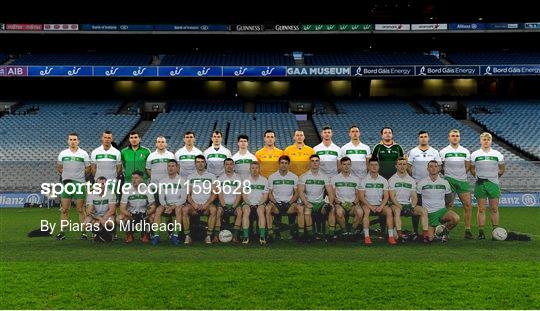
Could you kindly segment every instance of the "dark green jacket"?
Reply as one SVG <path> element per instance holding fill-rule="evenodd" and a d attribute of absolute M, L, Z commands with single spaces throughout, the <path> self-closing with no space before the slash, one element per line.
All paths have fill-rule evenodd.
<path fill-rule="evenodd" d="M 131 181 L 131 176 L 134 171 L 139 171 L 143 172 L 144 176 L 144 181 L 146 182 L 148 178 L 146 171 L 146 161 L 151 152 L 149 149 L 139 145 L 139 149 L 135 150 L 130 146 L 126 147 L 121 150 L 121 157 L 123 165 L 124 170 L 125 182 L 130 183 Z"/>

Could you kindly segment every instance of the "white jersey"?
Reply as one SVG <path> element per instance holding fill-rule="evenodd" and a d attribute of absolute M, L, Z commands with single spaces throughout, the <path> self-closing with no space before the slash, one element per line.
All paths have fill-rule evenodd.
<path fill-rule="evenodd" d="M 320 158 L 320 170 L 325 174 L 330 177 L 338 174 L 337 165 L 338 160 L 340 157 L 341 150 L 338 146 L 333 143 L 329 146 L 325 146 L 323 142 L 322 142 L 313 148 L 315 152 Z"/>
<path fill-rule="evenodd" d="M 194 202 L 198 204 L 205 204 L 212 195 L 212 191 L 206 189 L 209 182 L 212 186 L 216 179 L 215 175 L 206 171 L 202 174 L 199 174 L 197 171 L 192 174 L 188 176 L 188 180 L 190 189 L 190 194 Z M 194 189 L 194 185 L 198 185 L 195 187 Z"/>
<path fill-rule="evenodd" d="M 481 149 L 480 149 L 473 152 L 471 156 L 471 165 L 474 165 L 476 169 L 476 174 L 478 178 L 487 179 L 494 183 L 499 184 L 498 170 L 498 166 L 504 163 L 504 158 L 502 154 L 498 151 L 491 149 L 487 152 L 485 152 Z"/>
<path fill-rule="evenodd" d="M 305 195 L 309 202 L 314 203 L 319 203 L 324 202 L 325 186 L 331 185 L 329 177 L 325 174 L 319 170 L 317 174 L 315 174 L 310 170 L 301 176 L 298 183 L 301 185 L 305 185 L 304 187 Z"/>
<path fill-rule="evenodd" d="M 91 162 L 96 165 L 95 179 L 102 176 L 108 180 L 112 180 L 116 179 L 117 175 L 116 166 L 122 164 L 120 151 L 112 146 L 107 150 L 104 149 L 103 144 L 101 146 L 93 150 L 91 154 Z"/>
<path fill-rule="evenodd" d="M 412 177 L 417 181 L 421 179 L 426 178 L 429 174 L 427 169 L 427 165 L 429 161 L 434 160 L 441 164 L 441 159 L 437 150 L 432 147 L 430 147 L 425 151 L 420 150 L 418 146 L 409 151 L 408 158 L 408 162 L 412 167 Z"/>
<path fill-rule="evenodd" d="M 234 160 L 235 166 L 235 171 L 242 179 L 246 179 L 250 174 L 250 166 L 252 162 L 256 162 L 257 160 L 255 156 L 248 151 L 247 152 L 247 153 L 241 156 L 240 151 L 233 155 L 232 159 Z"/>
<path fill-rule="evenodd" d="M 388 182 L 385 178 L 380 175 L 379 174 L 376 178 L 372 178 L 369 174 L 360 182 L 360 190 L 365 192 L 365 197 L 370 205 L 377 206 L 381 204 L 384 196 L 384 191 L 389 190 Z"/>
<path fill-rule="evenodd" d="M 221 145 L 216 151 L 212 145 L 204 151 L 204 155 L 206 159 L 207 163 L 207 171 L 217 176 L 221 176 L 224 172 L 224 160 L 228 158 L 232 158 L 232 155 L 229 149 Z"/>
<path fill-rule="evenodd" d="M 335 193 L 336 198 L 340 202 L 352 203 L 356 201 L 357 195 L 357 190 L 359 190 L 361 181 L 359 177 L 351 173 L 346 177 L 341 173 L 336 175 L 331 178 L 331 183 Z"/>
<path fill-rule="evenodd" d="M 465 166 L 465 161 L 471 161 L 471 156 L 469 150 L 459 145 L 458 148 L 455 149 L 450 145 L 440 150 L 440 157 L 444 164 L 444 175 L 462 181 L 467 181 L 467 174 Z"/>
<path fill-rule="evenodd" d="M 238 174 L 234 173 L 230 177 L 225 173 L 217 178 L 220 183 L 221 191 L 223 194 L 225 204 L 230 205 L 234 204 L 236 200 L 238 193 L 241 193 L 242 185 L 242 178 Z"/>
<path fill-rule="evenodd" d="M 152 183 L 159 184 L 162 179 L 167 178 L 168 174 L 167 170 L 167 166 L 169 161 L 175 158 L 173 153 L 166 150 L 162 153 L 161 153 L 156 150 L 149 155 L 146 161 L 146 169 L 151 170 L 150 182 Z"/>
<path fill-rule="evenodd" d="M 62 151 L 58 156 L 57 163 L 62 166 L 62 181 L 71 180 L 83 183 L 85 182 L 85 168 L 90 166 L 91 161 L 89 156 L 87 152 L 80 148 L 79 148 L 73 153 L 69 148 Z"/>
<path fill-rule="evenodd" d="M 204 154 L 200 150 L 194 146 L 191 151 L 187 151 L 186 145 L 178 150 L 175 154 L 175 159 L 178 161 L 180 169 L 180 176 L 185 179 L 191 174 L 196 171 L 195 164 L 195 156 Z"/>
<path fill-rule="evenodd" d="M 121 199 L 120 204 L 127 204 L 127 208 L 128 212 L 133 213 L 146 213 L 149 205 L 153 204 L 155 202 L 153 193 L 152 195 L 147 191 L 144 193 L 140 193 L 136 187 L 132 186 L 130 190 L 126 193 L 123 193 Z M 145 187 L 141 187 L 141 190 L 145 190 Z"/>
<path fill-rule="evenodd" d="M 99 194 L 89 193 L 86 199 L 87 206 L 92 205 L 94 209 L 93 215 L 99 217 L 103 217 L 108 212 L 109 208 L 109 204 L 116 204 L 116 195 L 108 190 L 104 196 Z"/>
<path fill-rule="evenodd" d="M 429 214 L 440 210 L 445 208 L 445 195 L 452 192 L 451 188 L 447 180 L 439 176 L 438 176 L 434 183 L 430 177 L 425 178 L 421 180 L 417 184 L 417 193 L 422 195 L 422 206 L 427 208 Z"/>
<path fill-rule="evenodd" d="M 160 181 L 159 188 L 159 201 L 162 206 L 178 205 L 182 205 L 186 202 L 187 196 L 187 186 L 184 179 L 179 175 L 177 175 L 173 178 L 168 176 Z"/>
<path fill-rule="evenodd" d="M 416 190 L 416 182 L 411 176 L 406 173 L 404 177 L 400 177 L 397 173 L 390 178 L 388 182 L 389 190 L 395 191 L 396 200 L 401 204 L 411 204 L 411 192 Z"/>
<path fill-rule="evenodd" d="M 297 190 L 298 178 L 296 175 L 289 171 L 285 176 L 282 176 L 278 169 L 278 171 L 271 175 L 268 180 L 269 186 L 269 190 L 272 191 L 274 198 L 278 203 L 289 202 L 293 196 L 295 191 Z"/>
<path fill-rule="evenodd" d="M 351 141 L 342 147 L 340 151 L 340 158 L 347 156 L 351 159 L 352 167 L 352 173 L 359 177 L 362 180 L 367 174 L 366 158 L 371 158 L 371 150 L 369 146 L 360 142 L 358 145 L 354 145 Z"/>
<path fill-rule="evenodd" d="M 250 191 L 247 195 L 248 203 L 254 205 L 264 204 L 266 202 L 261 202 L 262 198 L 264 194 L 269 192 L 269 188 L 268 181 L 263 175 L 259 175 L 257 179 L 254 179 L 253 176 L 249 176 L 245 181 L 249 182 Z"/>

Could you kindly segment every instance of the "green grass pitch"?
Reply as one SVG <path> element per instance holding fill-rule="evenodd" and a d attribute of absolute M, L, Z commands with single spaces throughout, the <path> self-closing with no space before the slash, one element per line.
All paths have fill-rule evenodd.
<path fill-rule="evenodd" d="M 453 231 L 449 243 L 432 245 L 408 244 L 391 247 L 378 240 L 370 249 L 357 243 L 315 244 L 306 245 L 293 242 L 282 242 L 268 247 L 231 245 L 219 245 L 207 246 L 198 241 L 191 246 L 172 247 L 165 238 L 158 247 L 140 244 L 126 245 L 119 241 L 111 244 L 95 244 L 89 241 L 79 241 L 77 233 L 70 233 L 67 240 L 57 241 L 52 238 L 27 238 L 26 233 L 38 227 L 40 219 L 58 221 L 59 209 L 0 209 L 0 240 L 1 254 L 0 277 L 0 309 L 238 309 L 516 309 L 540 309 L 540 208 L 501 208 L 502 226 L 510 230 L 529 233 L 534 239 L 530 242 L 467 241 L 462 239 L 463 223 Z M 410 220 L 405 220 L 403 224 L 410 225 Z M 76 217 L 76 212 L 72 210 L 72 217 Z"/>

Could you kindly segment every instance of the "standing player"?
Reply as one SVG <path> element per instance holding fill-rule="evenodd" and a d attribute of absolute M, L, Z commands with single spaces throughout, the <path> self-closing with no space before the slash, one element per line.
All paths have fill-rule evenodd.
<path fill-rule="evenodd" d="M 253 154 L 249 152 L 248 147 L 248 141 L 249 139 L 247 135 L 239 135 L 237 140 L 239 148 L 238 152 L 234 154 L 232 158 L 234 161 L 235 172 L 243 179 L 247 178 L 250 173 L 250 164 L 255 161 L 257 161 L 257 159 Z"/>
<path fill-rule="evenodd" d="M 267 129 L 264 134 L 264 138 L 265 146 L 258 150 L 255 155 L 260 165 L 261 176 L 262 175 L 267 178 L 278 170 L 278 159 L 283 155 L 283 151 L 276 147 L 275 144 L 276 139 L 274 130 Z"/>
<path fill-rule="evenodd" d="M 166 138 L 162 136 L 158 136 L 156 139 L 156 150 L 149 155 L 146 162 L 146 170 L 149 177 L 150 175 L 150 182 L 158 186 L 161 180 L 167 178 L 168 174 L 167 167 L 167 163 L 175 158 L 174 154 L 166 149 L 167 145 Z"/>
<path fill-rule="evenodd" d="M 119 151 L 114 147 L 112 146 L 113 136 L 111 131 L 106 130 L 102 134 L 101 141 L 102 145 L 92 151 L 91 156 L 92 165 L 91 163 L 92 176 L 97 177 L 102 176 L 110 180 L 114 180 L 121 174 L 122 170 L 122 164 L 120 151 Z"/>
<path fill-rule="evenodd" d="M 243 244 L 249 244 L 249 238 L 250 212 L 257 213 L 258 218 L 259 236 L 259 242 L 262 246 L 266 244 L 266 227 L 267 223 L 271 225 L 271 217 L 269 223 L 266 214 L 266 203 L 268 199 L 269 188 L 268 185 L 268 181 L 264 176 L 260 175 L 260 165 L 257 161 L 250 164 L 250 176 L 244 181 L 247 181 L 249 190 L 245 189 L 242 196 L 243 198 L 244 204 L 242 208 L 242 212 Z"/>
<path fill-rule="evenodd" d="M 471 162 L 470 152 L 459 144 L 460 140 L 460 133 L 458 129 L 454 129 L 449 132 L 448 137 L 450 144 L 440 151 L 440 157 L 443 162 L 443 169 L 444 177 L 449 183 L 452 189 L 452 199 L 449 207 L 452 208 L 456 192 L 457 193 L 462 203 L 464 209 L 465 239 L 472 239 L 471 226 L 472 212 L 471 195 L 467 178 L 467 174 L 470 170 Z"/>
<path fill-rule="evenodd" d="M 401 216 L 409 217 L 410 216 L 416 215 L 421 217 L 423 230 L 424 242 L 429 242 L 428 229 L 428 223 L 427 210 L 421 206 L 417 206 L 417 201 L 416 182 L 407 172 L 408 165 L 406 158 L 400 157 L 397 161 L 396 165 L 397 173 L 390 178 L 389 182 L 389 194 L 392 205 L 391 207 L 394 215 L 394 221 L 397 232 L 397 237 L 403 240 Z"/>
<path fill-rule="evenodd" d="M 408 172 L 417 182 L 422 179 L 426 178 L 428 176 L 427 165 L 428 162 L 434 160 L 441 164 L 441 159 L 438 151 L 429 145 L 429 134 L 425 131 L 419 131 L 418 137 L 419 145 L 411 150 L 408 154 L 408 161 L 409 165 Z"/>
<path fill-rule="evenodd" d="M 86 200 L 86 218 L 84 221 L 85 224 L 99 224 L 99 228 L 105 228 L 108 230 L 112 230 L 114 226 L 115 215 L 116 211 L 116 197 L 114 193 L 110 191 L 106 191 L 106 187 L 107 177 L 101 176 L 96 179 L 96 183 L 100 184 L 99 193 L 89 193 Z"/>
<path fill-rule="evenodd" d="M 211 237 L 216 224 L 217 212 L 217 208 L 213 203 L 216 197 L 216 191 L 214 183 L 216 179 L 215 175 L 206 171 L 206 158 L 202 155 L 195 156 L 196 171 L 188 177 L 189 188 L 188 189 L 188 204 L 185 205 L 182 212 L 183 222 L 182 220 L 185 236 L 185 240 L 184 244 L 192 244 L 192 239 L 190 233 L 190 216 L 195 216 L 208 215 L 207 234 L 204 242 L 211 245 L 212 241 Z"/>
<path fill-rule="evenodd" d="M 440 169 L 439 164 L 435 159 L 427 163 L 429 176 L 421 180 L 417 184 L 417 192 L 419 195 L 418 204 L 427 209 L 428 213 L 429 229 L 429 240 L 432 241 L 434 237 L 434 229 L 442 223 L 444 227 L 441 242 L 447 242 L 449 231 L 457 225 L 459 221 L 459 216 L 453 211 L 446 208 L 450 202 L 452 190 L 448 182 L 439 175 Z"/>
<path fill-rule="evenodd" d="M 133 131 L 129 133 L 129 141 L 130 145 L 121 150 L 121 154 L 122 162 L 124 170 L 124 181 L 127 183 L 131 183 L 131 177 L 133 172 L 138 171 L 143 172 L 143 179 L 145 183 L 147 181 L 146 168 L 146 161 L 151 152 L 149 149 L 144 147 L 140 145 L 140 137 L 137 131 Z"/>
<path fill-rule="evenodd" d="M 313 148 L 313 149 L 320 159 L 320 169 L 326 176 L 331 177 L 337 175 L 339 163 L 338 160 L 340 156 L 341 151 L 339 147 L 332 142 L 332 128 L 329 126 L 324 126 L 321 132 L 322 142 Z"/>
<path fill-rule="evenodd" d="M 221 215 L 223 215 L 225 222 L 229 222 L 230 216 L 235 216 L 234 226 L 232 231 L 235 242 L 237 241 L 238 233 L 242 220 L 242 208 L 240 204 L 242 197 L 241 184 L 242 186 L 242 179 L 239 175 L 235 173 L 235 164 L 232 158 L 228 158 L 224 160 L 224 174 L 218 177 L 218 179 L 220 186 L 220 190 L 218 193 L 219 204 L 216 223 L 221 225 Z M 220 242 L 218 240 L 220 226 L 214 229 L 214 239 L 214 243 Z"/>
<path fill-rule="evenodd" d="M 471 174 L 477 178 L 477 180 L 474 192 L 477 199 L 478 208 L 477 217 L 479 230 L 478 239 L 485 239 L 484 229 L 485 221 L 485 200 L 488 199 L 491 210 L 491 220 L 493 228 L 499 227 L 499 215 L 498 211 L 500 194 L 499 179 L 505 172 L 504 156 L 498 151 L 491 148 L 492 142 L 492 135 L 486 132 L 480 135 L 481 148 L 472 153 L 471 158 Z"/>
<path fill-rule="evenodd" d="M 223 161 L 227 158 L 232 158 L 232 154 L 226 147 L 222 146 L 222 134 L 218 129 L 212 133 L 212 145 L 204 151 L 204 155 L 208 164 L 208 172 L 216 176 L 222 175 L 224 171 L 224 163 Z"/>
<path fill-rule="evenodd" d="M 294 136 L 295 143 L 289 146 L 284 150 L 283 154 L 289 156 L 291 163 L 290 169 L 296 176 L 300 176 L 309 170 L 309 157 L 316 152 L 310 147 L 304 144 L 305 137 L 303 130 L 296 130 Z"/>
<path fill-rule="evenodd" d="M 342 229 L 342 234 L 344 238 L 348 235 L 347 226 L 349 216 L 354 216 L 353 222 L 350 233 L 354 234 L 355 230 L 362 220 L 364 214 L 359 204 L 359 195 L 358 191 L 360 186 L 361 181 L 356 175 L 352 174 L 352 162 L 350 158 L 346 157 L 342 157 L 340 160 L 341 173 L 331 178 L 332 190 L 335 196 L 333 203 L 334 204 L 329 216 L 329 234 L 334 240 L 338 237 L 335 235 L 336 219 Z"/>
<path fill-rule="evenodd" d="M 351 159 L 352 165 L 352 173 L 362 179 L 367 175 L 367 171 L 368 161 L 371 156 L 371 151 L 370 147 L 360 141 L 360 130 L 358 126 L 352 125 L 349 129 L 350 142 L 341 147 L 340 152 L 340 157 L 347 157 Z"/>
<path fill-rule="evenodd" d="M 66 221 L 69 219 L 69 210 L 71 206 L 72 200 L 74 200 L 79 216 L 79 222 L 83 222 L 85 218 L 84 206 L 86 197 L 86 187 L 83 185 L 85 181 L 85 174 L 90 172 L 91 169 L 90 158 L 85 150 L 79 148 L 80 141 L 77 133 L 69 133 L 67 142 L 70 147 L 60 152 L 57 161 L 57 171 L 61 176 L 64 190 L 61 194 L 61 212 L 60 219 Z M 61 230 L 56 237 L 57 240 L 65 240 L 65 233 Z M 81 235 L 81 240 L 86 240 L 87 236 L 84 231 Z"/>
<path fill-rule="evenodd" d="M 321 171 L 320 166 L 321 162 L 320 158 L 316 153 L 310 157 L 310 170 L 300 177 L 298 184 L 298 190 L 299 196 L 305 208 L 304 214 L 308 239 L 313 239 L 313 221 L 314 219 L 319 239 L 325 232 L 326 223 L 323 218 L 329 213 L 326 210 L 326 203 L 324 199 L 325 195 L 325 189 L 328 196 L 329 202 L 334 202 L 334 199 L 331 182 L 329 177 Z"/>
<path fill-rule="evenodd" d="M 291 163 L 289 156 L 284 155 L 279 158 L 279 170 L 270 176 L 268 181 L 269 187 L 269 198 L 270 202 L 266 208 L 266 220 L 270 236 L 273 236 L 272 221 L 272 215 L 276 215 L 276 238 L 280 240 L 281 220 L 282 216 L 286 214 L 288 215 L 290 231 L 293 238 L 297 236 L 297 231 L 293 229 L 295 222 L 295 215 L 298 214 L 298 224 L 302 234 L 304 230 L 304 221 L 303 206 L 296 203 L 298 198 L 298 193 L 297 189 L 298 179 L 296 175 L 289 171 L 289 167 Z"/>
<path fill-rule="evenodd" d="M 180 167 L 180 175 L 183 179 L 187 179 L 189 175 L 195 172 L 195 157 L 202 154 L 201 150 L 195 147 L 195 133 L 191 131 L 187 131 L 184 135 L 183 142 L 184 140 L 184 146 L 178 150 L 175 154 L 175 159 L 177 160 Z"/>
<path fill-rule="evenodd" d="M 369 174 L 361 181 L 359 195 L 362 205 L 364 213 L 363 223 L 364 237 L 364 241 L 366 245 L 371 245 L 372 243 L 370 236 L 369 229 L 370 222 L 369 215 L 385 216 L 388 230 L 388 243 L 392 245 L 397 244 L 394 236 L 393 219 L 392 211 L 387 205 L 389 197 L 389 189 L 387 180 L 379 174 L 379 163 L 374 159 L 369 159 Z"/>

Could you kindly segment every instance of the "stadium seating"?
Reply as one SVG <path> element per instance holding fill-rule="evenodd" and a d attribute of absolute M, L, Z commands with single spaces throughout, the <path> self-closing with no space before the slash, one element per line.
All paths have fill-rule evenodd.
<path fill-rule="evenodd" d="M 393 65 L 442 65 L 442 63 L 434 56 L 418 53 L 394 53 L 374 52 L 338 53 L 321 53 L 305 54 L 305 59 L 306 65 L 317 66 L 340 66 L 357 65 L 370 66 Z"/>
<path fill-rule="evenodd" d="M 540 53 L 536 52 L 476 52 L 478 53 L 465 52 L 448 53 L 446 58 L 454 64 L 463 65 L 501 64 L 518 64 L 522 65 L 527 64 L 540 64 Z"/>
<path fill-rule="evenodd" d="M 287 113 L 289 110 L 289 102 L 285 100 L 260 100 L 256 102 L 256 112 L 261 113 Z"/>
<path fill-rule="evenodd" d="M 0 53 L 0 64 L 4 64 L 8 59 L 8 55 L 3 53 Z"/>
<path fill-rule="evenodd" d="M 161 66 L 290 66 L 294 65 L 294 60 L 291 55 L 286 55 L 282 53 L 261 52 L 251 53 L 247 52 L 229 53 L 207 52 L 192 52 L 173 55 L 168 55 L 163 58 L 161 62 Z"/>
<path fill-rule="evenodd" d="M 24 55 L 14 60 L 13 65 L 58 66 L 62 65 L 83 66 L 126 66 L 149 65 L 152 59 L 152 57 L 148 55 L 134 54 L 98 54 L 97 53 L 75 54 L 49 53 L 51 54 L 34 54 Z"/>
<path fill-rule="evenodd" d="M 243 112 L 244 108 L 243 102 L 238 100 L 210 100 L 212 101 L 204 100 L 186 100 L 184 101 L 172 101 L 167 104 L 167 111 L 201 112 L 229 111 Z"/>
<path fill-rule="evenodd" d="M 440 107 L 437 107 L 432 100 L 419 100 L 417 103 L 429 114 L 437 114 L 441 113 Z"/>

